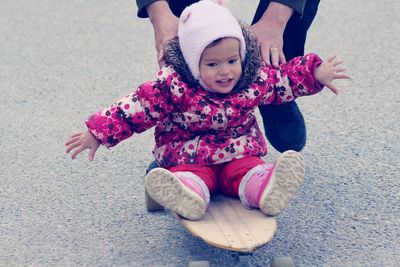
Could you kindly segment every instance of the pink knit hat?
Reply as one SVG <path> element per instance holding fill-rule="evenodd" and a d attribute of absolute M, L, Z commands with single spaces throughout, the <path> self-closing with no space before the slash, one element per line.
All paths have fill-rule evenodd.
<path fill-rule="evenodd" d="M 204 49 L 211 43 L 219 38 L 228 37 L 232 37 L 237 38 L 240 42 L 240 52 L 242 61 L 244 60 L 246 48 L 244 37 L 240 26 L 236 18 L 235 18 L 227 7 L 227 0 L 212 1 L 210 0 L 204 0 L 193 4 L 184 9 L 180 17 L 178 33 L 180 47 L 185 60 L 189 67 L 195 80 L 200 80 L 199 62 Z"/>

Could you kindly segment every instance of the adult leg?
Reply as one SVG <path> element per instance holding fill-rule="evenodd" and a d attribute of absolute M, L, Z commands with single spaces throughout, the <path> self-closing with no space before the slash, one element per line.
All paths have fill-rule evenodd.
<path fill-rule="evenodd" d="M 288 150 L 300 151 L 304 146 L 306 142 L 306 128 L 304 119 L 295 101 L 289 103 L 280 105 L 274 105 L 258 106 L 262 116 L 266 137 L 274 148 L 281 152 Z M 294 57 L 303 55 L 307 32 L 316 14 L 318 8 L 319 0 L 308 0 L 305 5 L 303 15 L 301 19 L 290 19 L 286 27 L 283 38 L 284 42 L 283 51 L 288 61 Z M 261 0 L 257 9 L 253 20 L 253 24 L 259 20 L 268 6 L 269 2 Z"/>
<path fill-rule="evenodd" d="M 313 21 L 317 13 L 318 7 L 320 0 L 308 0 L 305 5 L 302 18 L 293 18 L 289 20 L 285 29 L 284 36 L 284 44 L 283 51 L 287 61 L 297 56 L 300 56 L 304 54 L 304 47 L 305 45 L 307 32 Z M 269 1 L 260 0 L 260 1 L 253 19 L 252 24 L 256 23 L 261 17 L 264 13 L 269 4 Z"/>
<path fill-rule="evenodd" d="M 307 32 L 313 21 L 316 15 L 318 8 L 320 0 L 308 0 L 305 5 L 302 18 L 299 20 L 293 19 L 289 20 L 284 33 L 284 45 L 283 49 L 286 59 L 289 60 L 295 57 L 304 55 L 304 50 L 307 36 Z"/>
<path fill-rule="evenodd" d="M 156 168 L 160 167 L 159 166 L 156 160 L 155 160 L 151 162 L 148 166 L 146 170 L 146 174 L 148 174 L 152 169 Z"/>

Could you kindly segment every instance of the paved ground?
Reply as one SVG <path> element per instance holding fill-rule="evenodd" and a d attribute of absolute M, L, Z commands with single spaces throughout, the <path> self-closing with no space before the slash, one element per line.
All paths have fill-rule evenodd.
<path fill-rule="evenodd" d="M 153 78 L 156 70 L 151 28 L 147 21 L 135 19 L 135 1 L 89 1 L 6 0 L 1 2 L 0 17 L 0 148 L 0 266 L 184 266 L 188 260 L 209 259 L 214 266 L 229 266 L 233 263 L 230 253 L 213 248 L 187 234 L 168 212 L 150 214 L 145 211 L 142 178 L 146 166 L 151 160 L 152 132 L 136 136 L 111 150 L 101 149 L 95 161 L 90 164 L 83 156 L 72 162 L 64 153 L 64 142 L 69 134 L 84 129 L 83 121 L 87 116 L 129 92 L 141 82 Z M 333 1 L 322 1 L 319 14 L 309 35 L 308 51 L 314 51 L 325 57 L 334 52 L 343 58 L 354 80 L 338 83 L 344 89 L 338 97 L 327 91 L 298 101 L 308 124 L 308 144 L 303 152 L 307 162 L 307 181 L 290 207 L 278 218 L 279 228 L 273 241 L 256 252 L 251 264 L 262 267 L 274 256 L 291 255 L 298 266 L 396 266 L 400 260 L 400 183 L 399 179 L 400 151 L 399 37 L 399 2 L 394 0 L 370 1 Z M 252 0 L 250 6 L 244 6 L 244 1 L 231 0 L 235 13 L 248 21 L 257 1 Z M 272 148 L 267 160 L 277 157 Z"/>

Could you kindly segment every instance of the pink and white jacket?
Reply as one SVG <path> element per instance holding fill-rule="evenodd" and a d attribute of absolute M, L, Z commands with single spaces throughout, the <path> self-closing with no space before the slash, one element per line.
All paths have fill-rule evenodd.
<path fill-rule="evenodd" d="M 311 95 L 319 92 L 323 86 L 314 78 L 314 70 L 322 61 L 317 55 L 311 54 L 296 58 L 278 68 L 268 67 L 264 64 L 260 64 L 259 50 L 255 38 L 247 28 L 242 26 L 247 45 L 246 59 L 243 63 L 243 77 L 235 88 L 230 94 L 224 95 L 207 91 L 193 81 L 179 49 L 179 42 L 176 38 L 165 49 L 166 57 L 168 64 L 158 72 L 157 80 L 140 85 L 133 93 L 124 97 L 114 104 L 90 116 L 86 121 L 89 130 L 105 147 L 112 147 L 133 134 L 142 132 L 155 126 L 155 147 L 153 152 L 159 165 L 166 168 L 179 165 L 188 164 L 211 165 L 225 162 L 249 156 L 264 156 L 267 152 L 266 142 L 256 120 L 255 113 L 255 108 L 260 105 L 279 104 L 291 101 L 300 96 Z"/>

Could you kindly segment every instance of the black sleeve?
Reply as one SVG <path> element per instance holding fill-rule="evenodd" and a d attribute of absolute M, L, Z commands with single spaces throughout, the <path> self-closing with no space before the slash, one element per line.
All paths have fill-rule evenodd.
<path fill-rule="evenodd" d="M 141 18 L 147 18 L 148 16 L 147 12 L 146 7 L 147 6 L 152 3 L 158 1 L 156 0 L 136 0 L 137 8 L 138 6 L 137 16 Z"/>
<path fill-rule="evenodd" d="M 285 5 L 290 7 L 294 10 L 297 15 L 301 16 L 303 13 L 304 8 L 306 0 L 273 0 L 273 2 L 277 2 Z M 148 16 L 147 12 L 146 7 L 147 6 L 152 3 L 158 1 L 156 0 L 136 0 L 137 8 L 138 6 L 137 16 L 141 18 L 147 18 Z M 272 1 L 267 1 L 270 2 Z"/>
<path fill-rule="evenodd" d="M 273 0 L 270 2 L 275 2 L 283 4 L 293 9 L 294 11 L 294 16 L 302 16 L 306 0 Z M 139 1 L 141 0 L 136 0 Z"/>

